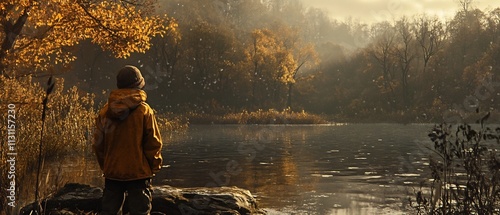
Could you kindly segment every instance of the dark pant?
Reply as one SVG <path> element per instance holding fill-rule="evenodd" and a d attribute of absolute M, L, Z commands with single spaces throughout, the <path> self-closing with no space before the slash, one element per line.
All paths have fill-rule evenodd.
<path fill-rule="evenodd" d="M 102 202 L 102 215 L 115 215 L 121 212 L 122 207 L 125 197 L 125 193 L 127 199 L 125 207 L 127 207 L 131 215 L 149 215 L 152 207 L 151 202 L 152 198 L 151 189 L 151 179 L 143 179 L 131 181 L 120 181 L 105 179 L 105 185 Z"/>

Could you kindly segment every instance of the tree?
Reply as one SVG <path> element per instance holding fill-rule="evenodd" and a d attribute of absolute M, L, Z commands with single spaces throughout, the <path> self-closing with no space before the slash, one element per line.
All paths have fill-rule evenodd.
<path fill-rule="evenodd" d="M 152 0 L 129 1 L 125 0 L 47 0 L 43 1 L 27 0 L 16 0 L 14 1 L 1 1 L 0 6 L 1 10 L 0 15 L 0 36 L 2 44 L 0 50 L 0 68 L 2 76 L 17 77 L 42 72 L 51 72 L 58 66 L 66 67 L 76 58 L 70 49 L 83 40 L 90 40 L 95 44 L 99 45 L 103 50 L 110 51 L 117 57 L 126 58 L 133 52 L 144 52 L 150 48 L 151 38 L 157 35 L 163 35 L 169 29 L 175 29 L 175 23 L 166 17 L 152 16 L 154 5 Z"/>
<path fill-rule="evenodd" d="M 396 28 L 399 41 L 395 51 L 396 58 L 398 59 L 398 66 L 401 72 L 401 84 L 403 92 L 403 102 L 406 108 L 408 108 L 409 96 L 409 84 L 408 79 L 410 75 L 409 73 L 412 65 L 411 65 L 415 57 L 415 43 L 413 35 L 411 31 L 410 24 L 406 17 L 404 17 L 396 23 Z"/>
<path fill-rule="evenodd" d="M 222 26 L 217 26 L 204 22 L 199 22 L 191 28 L 190 33 L 186 35 L 184 39 L 185 51 L 186 56 L 190 56 L 185 60 L 190 67 L 189 75 L 191 80 L 186 84 L 192 86 L 194 94 L 190 97 L 200 100 L 202 105 L 209 103 L 215 109 L 215 105 L 220 106 L 222 102 L 230 102 L 232 95 L 223 95 L 235 91 L 230 88 L 234 81 L 231 73 L 235 73 L 232 67 L 237 60 L 235 37 L 229 29 Z"/>
<path fill-rule="evenodd" d="M 286 108 L 292 108 L 292 101 L 293 85 L 297 82 L 298 78 L 298 73 L 306 67 L 308 66 L 310 67 L 318 64 L 318 57 L 313 45 L 304 41 L 300 36 L 299 30 L 295 28 L 291 28 L 284 26 L 279 29 L 279 39 L 283 46 L 281 50 L 284 57 L 280 59 L 281 81 L 287 85 L 287 99 Z"/>
<path fill-rule="evenodd" d="M 450 34 L 450 45 L 451 51 L 455 54 L 450 56 L 456 65 L 452 69 L 453 71 L 462 72 L 466 66 L 473 63 L 481 56 L 484 49 L 489 46 L 489 41 L 485 41 L 487 40 L 480 37 L 484 36 L 485 15 L 481 10 L 473 8 L 474 2 L 473 0 L 458 0 L 461 10 L 456 13 L 454 18 L 449 23 L 448 30 Z"/>
<path fill-rule="evenodd" d="M 450 37 L 448 51 L 449 55 L 446 56 L 448 62 L 447 63 L 450 68 L 449 71 L 453 73 L 449 75 L 455 77 L 451 83 L 455 87 L 460 86 L 460 89 L 456 91 L 457 95 L 469 93 L 476 87 L 474 84 L 474 80 L 463 76 L 464 71 L 468 66 L 477 62 L 492 43 L 485 29 L 486 23 L 485 15 L 480 9 L 475 9 L 473 10 L 461 11 L 457 12 L 456 16 L 451 20 L 449 29 L 450 33 Z M 457 103 L 462 101 L 458 100 L 452 101 Z"/>
<path fill-rule="evenodd" d="M 493 44 L 500 41 L 500 7 L 490 11 L 487 17 L 487 26 L 486 31 L 488 32 L 489 40 L 491 40 Z"/>
<path fill-rule="evenodd" d="M 414 87 L 416 93 L 413 99 L 416 103 L 420 104 L 420 108 L 425 105 L 429 106 L 433 106 L 433 98 L 435 99 L 439 97 L 439 85 L 437 80 L 443 78 L 440 76 L 443 71 L 439 71 L 436 64 L 438 64 L 440 58 L 439 53 L 444 50 L 448 35 L 445 29 L 445 23 L 441 22 L 437 17 L 430 17 L 426 15 L 422 15 L 414 20 L 413 27 L 416 43 L 417 63 L 417 70 L 422 70 L 419 72 L 415 71 L 416 75 Z"/>
<path fill-rule="evenodd" d="M 248 45 L 245 51 L 246 55 L 246 60 L 251 67 L 249 71 L 251 74 L 251 101 L 252 105 L 262 104 L 262 95 L 269 95 L 268 91 L 270 86 L 269 85 L 270 80 L 272 79 L 271 68 L 276 68 L 276 64 L 277 60 L 275 55 L 278 48 L 278 45 L 274 34 L 275 33 L 268 29 L 255 29 L 251 35 L 252 43 Z M 260 88 L 262 92 L 258 92 L 260 84 Z"/>
<path fill-rule="evenodd" d="M 424 15 L 417 20 L 415 24 L 416 25 L 415 34 L 417 40 L 420 47 L 423 59 L 423 71 L 425 77 L 428 65 L 431 58 L 443 49 L 444 43 L 446 39 L 446 35 L 444 27 L 441 21 L 437 18 L 430 18 Z"/>
<path fill-rule="evenodd" d="M 395 87 L 397 86 L 397 82 L 394 79 L 394 70 L 396 62 L 393 57 L 393 52 L 395 45 L 395 39 L 396 33 L 394 27 L 390 23 L 386 22 L 374 26 L 373 30 L 375 35 L 374 41 L 368 49 L 368 51 L 373 58 L 377 61 L 382 70 L 382 76 L 378 77 L 376 82 L 383 82 L 378 84 L 380 89 L 383 94 L 389 94 L 387 99 L 389 103 L 393 104 Z"/>
<path fill-rule="evenodd" d="M 457 2 L 461 8 L 461 10 L 465 12 L 469 11 L 470 7 L 474 4 L 474 1 L 472 0 L 457 0 Z"/>
<path fill-rule="evenodd" d="M 257 29 L 252 34 L 252 44 L 248 46 L 246 51 L 247 55 L 247 60 L 253 69 L 252 90 L 252 96 L 255 100 L 257 96 L 258 85 L 262 85 L 269 91 L 264 93 L 273 100 L 271 102 L 275 108 L 284 106 L 291 107 L 293 86 L 298 79 L 298 74 L 304 67 L 309 66 L 316 65 L 318 60 L 316 52 L 312 44 L 304 42 L 301 38 L 298 29 L 289 27 L 284 25 L 280 25 L 271 29 Z M 286 88 L 286 105 L 281 95 L 284 88 Z"/>

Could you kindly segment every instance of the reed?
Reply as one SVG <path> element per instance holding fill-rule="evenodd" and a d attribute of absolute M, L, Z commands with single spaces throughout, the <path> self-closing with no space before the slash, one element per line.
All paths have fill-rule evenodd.
<path fill-rule="evenodd" d="M 172 113 L 159 113 L 161 114 L 156 114 L 157 123 L 161 132 L 166 132 L 183 131 L 187 129 L 189 125 L 189 120 L 185 117 L 176 115 Z"/>
<path fill-rule="evenodd" d="M 238 113 L 230 113 L 222 115 L 217 115 L 201 113 L 191 112 L 186 114 L 186 116 L 189 120 L 190 124 L 322 124 L 329 123 L 321 116 L 317 115 L 308 113 L 304 111 L 298 112 L 291 111 L 290 109 L 286 109 L 282 111 L 278 111 L 274 109 L 264 110 L 259 109 L 259 110 L 252 112 L 245 111 Z"/>

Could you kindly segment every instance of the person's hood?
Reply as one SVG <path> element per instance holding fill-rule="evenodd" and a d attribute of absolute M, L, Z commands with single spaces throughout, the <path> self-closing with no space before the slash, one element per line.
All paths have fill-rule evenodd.
<path fill-rule="evenodd" d="M 129 114 L 132 111 L 136 108 L 142 103 L 146 101 L 147 97 L 146 93 L 142 90 L 136 89 L 116 89 L 111 92 L 109 97 L 108 102 L 107 116 L 114 119 L 118 119 L 122 120 L 126 118 Z"/>

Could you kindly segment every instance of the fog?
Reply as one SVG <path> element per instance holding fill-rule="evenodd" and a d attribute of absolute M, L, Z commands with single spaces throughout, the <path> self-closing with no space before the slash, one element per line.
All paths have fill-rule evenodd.
<path fill-rule="evenodd" d="M 425 13 L 432 16 L 436 16 L 443 20 L 449 19 L 453 18 L 454 14 L 462 8 L 459 0 L 431 0 L 433 1 L 423 0 L 405 1 L 399 0 L 363 0 L 341 1 L 319 0 L 301 0 L 305 7 L 309 7 L 320 8 L 328 13 L 331 18 L 339 20 L 345 20 L 350 18 L 358 20 L 361 22 L 372 24 L 378 22 L 401 18 L 403 16 L 412 16 Z M 484 0 L 480 1 L 473 1 L 472 7 L 482 10 L 490 10 L 500 6 L 500 2 L 493 0 Z"/>

